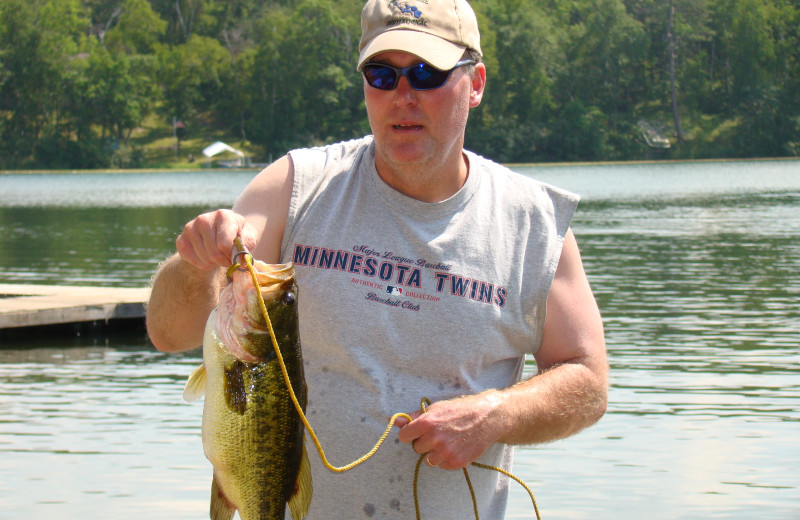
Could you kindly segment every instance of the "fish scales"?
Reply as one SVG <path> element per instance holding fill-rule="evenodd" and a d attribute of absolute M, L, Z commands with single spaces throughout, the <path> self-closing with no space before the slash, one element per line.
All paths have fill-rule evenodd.
<path fill-rule="evenodd" d="M 187 400 L 201 393 L 198 387 L 204 387 L 205 399 L 202 432 L 205 455 L 214 467 L 211 503 L 211 519 L 228 520 L 237 509 L 242 520 L 283 520 L 287 502 L 294 520 L 300 520 L 305 516 L 311 497 L 310 470 L 304 444 L 304 427 L 289 395 L 283 375 L 248 273 L 239 271 L 233 274 L 233 282 L 222 291 L 219 306 L 210 314 L 206 327 L 203 350 L 204 365 L 190 377 L 186 392 Z M 273 265 L 255 262 L 259 284 L 278 344 L 298 402 L 304 410 L 307 398 L 299 335 L 297 308 L 297 289 L 291 264 Z"/>

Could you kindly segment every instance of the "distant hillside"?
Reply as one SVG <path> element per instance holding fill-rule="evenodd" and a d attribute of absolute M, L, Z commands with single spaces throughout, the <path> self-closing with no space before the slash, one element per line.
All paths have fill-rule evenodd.
<path fill-rule="evenodd" d="M 188 167 L 204 160 L 199 153 L 208 143 L 221 139 L 262 163 L 293 148 L 350 138 L 368 133 L 361 77 L 355 70 L 362 0 L 52 0 L 48 1 L 4 0 L 0 5 L 0 168 Z M 503 162 L 800 156 L 800 3 L 776 0 L 474 0 L 482 31 L 482 47 L 489 80 L 482 104 L 471 115 L 467 137 L 468 148 Z M 176 134 L 183 138 L 176 155 Z"/>

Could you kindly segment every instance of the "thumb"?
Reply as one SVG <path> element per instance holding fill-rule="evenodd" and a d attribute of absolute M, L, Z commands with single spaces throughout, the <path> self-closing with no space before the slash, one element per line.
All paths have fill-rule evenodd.
<path fill-rule="evenodd" d="M 402 428 L 406 426 L 416 419 L 421 415 L 421 411 L 417 411 L 407 415 L 411 416 L 411 422 L 406 417 L 402 416 L 397 417 L 394 423 L 394 427 Z"/>
<path fill-rule="evenodd" d="M 240 217 L 239 222 L 239 228 L 237 234 L 237 236 L 241 239 L 242 245 L 250 251 L 254 250 L 258 241 L 258 233 L 254 226 L 247 221 L 244 217 Z"/>

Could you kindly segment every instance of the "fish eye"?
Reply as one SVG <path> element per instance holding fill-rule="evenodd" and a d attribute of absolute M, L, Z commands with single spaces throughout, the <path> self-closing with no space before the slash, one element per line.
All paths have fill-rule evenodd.
<path fill-rule="evenodd" d="M 294 293 L 292 292 L 287 292 L 283 297 L 283 303 L 286 305 L 292 305 L 296 302 L 296 298 Z"/>

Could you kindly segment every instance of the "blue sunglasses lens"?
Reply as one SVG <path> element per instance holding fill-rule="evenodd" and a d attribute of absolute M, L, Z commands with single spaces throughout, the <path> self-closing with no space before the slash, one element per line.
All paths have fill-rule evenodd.
<path fill-rule="evenodd" d="M 364 75 L 369 85 L 380 90 L 391 90 L 395 88 L 398 80 L 398 75 L 395 69 L 387 66 L 379 65 L 372 65 L 368 64 L 363 69 Z"/>

